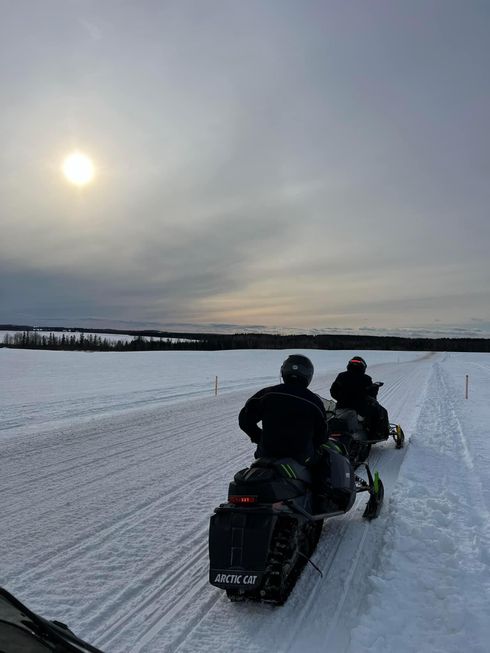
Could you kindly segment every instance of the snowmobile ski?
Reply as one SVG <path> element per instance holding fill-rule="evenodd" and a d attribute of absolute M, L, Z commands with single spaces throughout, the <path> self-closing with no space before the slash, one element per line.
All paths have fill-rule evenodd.
<path fill-rule="evenodd" d="M 399 425 L 390 423 L 390 428 L 389 435 L 393 437 L 397 449 L 403 448 L 405 441 L 405 436 L 402 427 Z"/>

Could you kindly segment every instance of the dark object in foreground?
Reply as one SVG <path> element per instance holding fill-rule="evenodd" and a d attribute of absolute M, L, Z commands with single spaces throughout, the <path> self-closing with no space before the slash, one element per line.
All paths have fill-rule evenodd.
<path fill-rule="evenodd" d="M 231 600 L 253 600 L 279 605 L 284 603 L 316 547 L 321 534 L 324 520 L 349 511 L 358 493 L 369 492 L 369 499 L 363 515 L 367 520 L 378 516 L 384 496 L 383 485 L 377 473 L 373 477 L 367 464 L 363 463 L 368 479 L 364 480 L 355 474 L 348 458 L 340 453 L 331 453 L 332 491 L 319 503 L 311 492 L 312 479 L 310 470 L 291 458 L 277 459 L 263 458 L 256 461 L 249 467 L 238 472 L 229 486 L 228 502 L 217 507 L 210 521 L 209 543 L 210 565 L 210 583 L 226 591 Z"/>
<path fill-rule="evenodd" d="M 0 653 L 103 653 L 103 652 L 78 638 L 65 624 L 57 621 L 50 621 L 39 616 L 30 610 L 5 589 L 0 588 Z"/>

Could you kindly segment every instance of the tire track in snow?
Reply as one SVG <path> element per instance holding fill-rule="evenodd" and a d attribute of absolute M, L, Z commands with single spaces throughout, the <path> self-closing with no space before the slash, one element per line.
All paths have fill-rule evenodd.
<path fill-rule="evenodd" d="M 68 467 L 60 467 L 60 460 L 51 464 L 45 461 L 38 467 L 44 470 L 50 469 L 54 471 L 26 480 L 23 476 L 25 472 L 6 474 L 2 475 L 2 488 L 7 486 L 3 482 L 12 482 L 16 484 L 18 478 L 23 478 L 23 485 L 35 484 L 41 481 L 80 469 L 82 462 L 86 461 L 87 465 L 93 465 L 94 461 L 101 459 L 105 461 L 109 454 L 113 453 L 115 443 L 111 441 L 110 444 L 99 447 L 86 453 L 82 453 L 78 455 L 63 459 L 63 463 L 74 463 Z M 139 428 L 150 426 L 156 430 L 155 437 L 149 438 L 147 429 L 144 437 L 139 436 L 133 439 L 125 438 L 125 442 L 133 446 L 117 450 L 118 456 L 125 453 L 132 454 L 143 439 L 146 444 L 161 443 L 167 433 L 155 427 L 154 416 L 151 421 L 147 420 L 147 424 L 138 424 Z M 194 429 L 201 424 L 201 419 L 197 418 L 193 421 L 185 423 L 186 430 L 181 432 L 181 436 L 194 433 Z M 32 459 L 37 459 L 41 452 L 45 455 L 50 451 L 44 442 L 43 446 L 31 453 Z M 92 436 L 92 440 L 98 440 L 104 435 L 104 431 L 99 430 Z M 188 448 L 188 443 L 174 446 L 175 451 Z M 174 436 L 174 429 L 168 433 L 169 437 Z M 126 424 L 123 428 L 126 432 L 129 430 Z M 15 462 L 15 458 L 11 457 L 11 462 Z M 57 439 L 56 433 L 52 439 Z M 203 437 L 197 439 L 202 442 Z M 32 490 L 28 486 L 26 491 Z M 54 449 L 59 445 L 53 445 Z M 80 450 L 85 451 L 86 447 Z M 89 434 L 93 431 L 89 430 Z"/>
<path fill-rule="evenodd" d="M 147 579 L 152 585 L 151 589 L 136 595 L 136 601 L 131 589 L 127 589 L 114 597 L 114 605 L 122 606 L 115 612 L 105 603 L 103 612 L 99 613 L 103 634 L 98 638 L 96 630 L 93 634 L 93 640 L 97 642 L 98 646 L 106 648 L 112 644 L 113 640 L 120 638 L 124 632 L 133 630 L 140 620 L 141 615 L 144 615 L 144 628 L 138 628 L 138 645 L 133 644 L 131 650 L 135 652 L 142 641 L 148 639 L 147 633 L 154 631 L 161 621 L 172 617 L 182 609 L 188 610 L 190 594 L 187 588 L 183 590 L 184 595 L 179 597 L 182 577 L 198 578 L 197 587 L 194 588 L 194 593 L 201 590 L 206 586 L 206 582 L 202 579 L 202 570 L 207 560 L 207 527 L 200 529 L 195 540 L 199 541 L 197 547 L 186 556 L 173 561 L 177 569 L 165 575 L 166 567 L 161 564 L 155 567 Z M 110 614 L 110 622 L 103 623 L 108 614 Z M 133 599 L 128 605 L 124 602 Z"/>
<path fill-rule="evenodd" d="M 75 542 L 63 545 L 36 559 L 36 564 L 35 568 L 16 575 L 16 580 L 23 583 L 31 582 L 37 578 L 42 578 L 52 569 L 69 564 L 72 561 L 97 549 L 100 553 L 100 547 L 108 542 L 110 543 L 114 537 L 121 538 L 127 537 L 131 531 L 139 528 L 149 514 L 153 515 L 156 510 L 164 512 L 177 496 L 181 495 L 184 487 L 187 492 L 192 492 L 193 488 L 199 487 L 200 491 L 215 485 L 215 479 L 211 476 L 207 482 L 202 483 L 202 479 L 210 475 L 211 467 L 191 478 L 185 478 L 180 485 L 174 488 L 171 492 L 156 498 L 150 498 L 137 505 L 126 514 L 119 516 L 117 520 L 105 526 L 98 525 L 96 529 L 81 533 Z M 243 457 L 242 452 L 230 461 L 236 465 Z M 192 532 L 193 528 L 189 527 L 188 532 Z M 93 539 L 91 535 L 97 536 Z"/>
<path fill-rule="evenodd" d="M 38 456 L 37 452 L 31 457 L 21 461 L 20 470 L 17 474 L 18 482 L 21 487 L 16 491 L 4 483 L 0 484 L 0 491 L 10 509 L 4 510 L 3 517 L 7 519 L 14 515 L 19 517 L 22 510 L 30 512 L 34 490 L 43 484 L 43 500 L 39 506 L 38 517 L 44 519 L 51 513 L 59 511 L 59 492 L 58 488 L 62 488 L 64 501 L 71 501 L 71 497 L 79 497 L 83 488 L 85 497 L 92 495 L 96 497 L 105 486 L 108 478 L 119 475 L 137 466 L 141 466 L 153 459 L 165 460 L 172 454 L 178 459 L 178 454 L 187 451 L 189 446 L 200 447 L 204 444 L 210 444 L 210 437 L 217 440 L 226 436 L 222 429 L 221 413 L 207 421 L 212 429 L 216 428 L 216 435 L 210 435 L 209 429 L 202 436 L 197 435 L 202 418 L 193 419 L 194 415 L 187 415 L 186 419 L 164 432 L 155 427 L 155 414 L 151 419 L 152 429 L 157 431 L 155 437 L 148 438 L 146 429 L 143 436 L 129 439 L 132 444 L 130 448 L 117 447 L 121 438 L 125 438 L 125 433 L 118 430 L 116 444 L 112 438 L 108 423 L 106 433 L 97 432 L 97 437 L 106 437 L 110 440 L 107 446 L 90 453 L 81 460 L 77 457 L 69 459 L 79 461 L 70 467 L 69 473 L 79 472 L 73 478 L 82 478 L 84 482 L 67 487 L 65 475 L 68 473 L 61 462 L 61 469 L 55 470 L 48 475 L 37 475 L 37 468 L 45 468 L 45 459 Z M 179 441 L 169 447 L 168 443 L 175 435 L 175 427 L 179 433 Z M 53 478 L 56 482 L 46 492 L 46 482 Z M 81 433 L 82 447 L 85 443 L 85 428 Z M 131 425 L 125 429 L 128 434 L 135 428 Z M 181 456 L 182 460 L 181 467 L 185 467 L 185 457 Z M 112 469 L 107 469 L 107 460 L 110 460 Z M 45 500 L 52 494 L 54 501 Z M 53 456 L 48 450 L 47 456 Z M 29 496 L 28 502 L 23 496 Z M 189 436 L 195 437 L 189 441 Z M 30 460 L 36 460 L 36 465 Z"/>
<path fill-rule="evenodd" d="M 470 473 L 469 477 L 470 481 L 470 490 L 474 505 L 476 505 L 478 514 L 485 523 L 485 530 L 490 534 L 490 513 L 485 501 L 482 481 L 476 470 L 475 464 L 467 436 L 460 420 L 454 408 L 454 393 L 448 388 L 448 375 L 440 366 L 436 366 L 437 378 L 441 396 L 447 413 L 447 421 L 453 434 L 453 439 L 459 443 L 459 448 L 462 452 L 464 462 Z M 490 369 L 486 368 L 489 373 Z"/>

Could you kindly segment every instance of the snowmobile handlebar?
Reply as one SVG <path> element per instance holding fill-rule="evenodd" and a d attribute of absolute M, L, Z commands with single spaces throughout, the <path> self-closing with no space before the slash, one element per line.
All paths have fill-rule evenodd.
<path fill-rule="evenodd" d="M 377 381 L 372 383 L 372 384 L 368 389 L 368 393 L 371 397 L 376 398 L 379 390 L 384 384 L 384 382 Z"/>

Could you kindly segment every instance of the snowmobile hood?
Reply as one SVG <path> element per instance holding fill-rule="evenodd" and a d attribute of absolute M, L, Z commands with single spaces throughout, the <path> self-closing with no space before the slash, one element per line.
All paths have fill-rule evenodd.
<path fill-rule="evenodd" d="M 0 652 L 5 653 L 102 653 L 102 651 L 81 640 L 66 626 L 60 622 L 47 620 L 35 614 L 4 589 L 0 587 Z"/>

